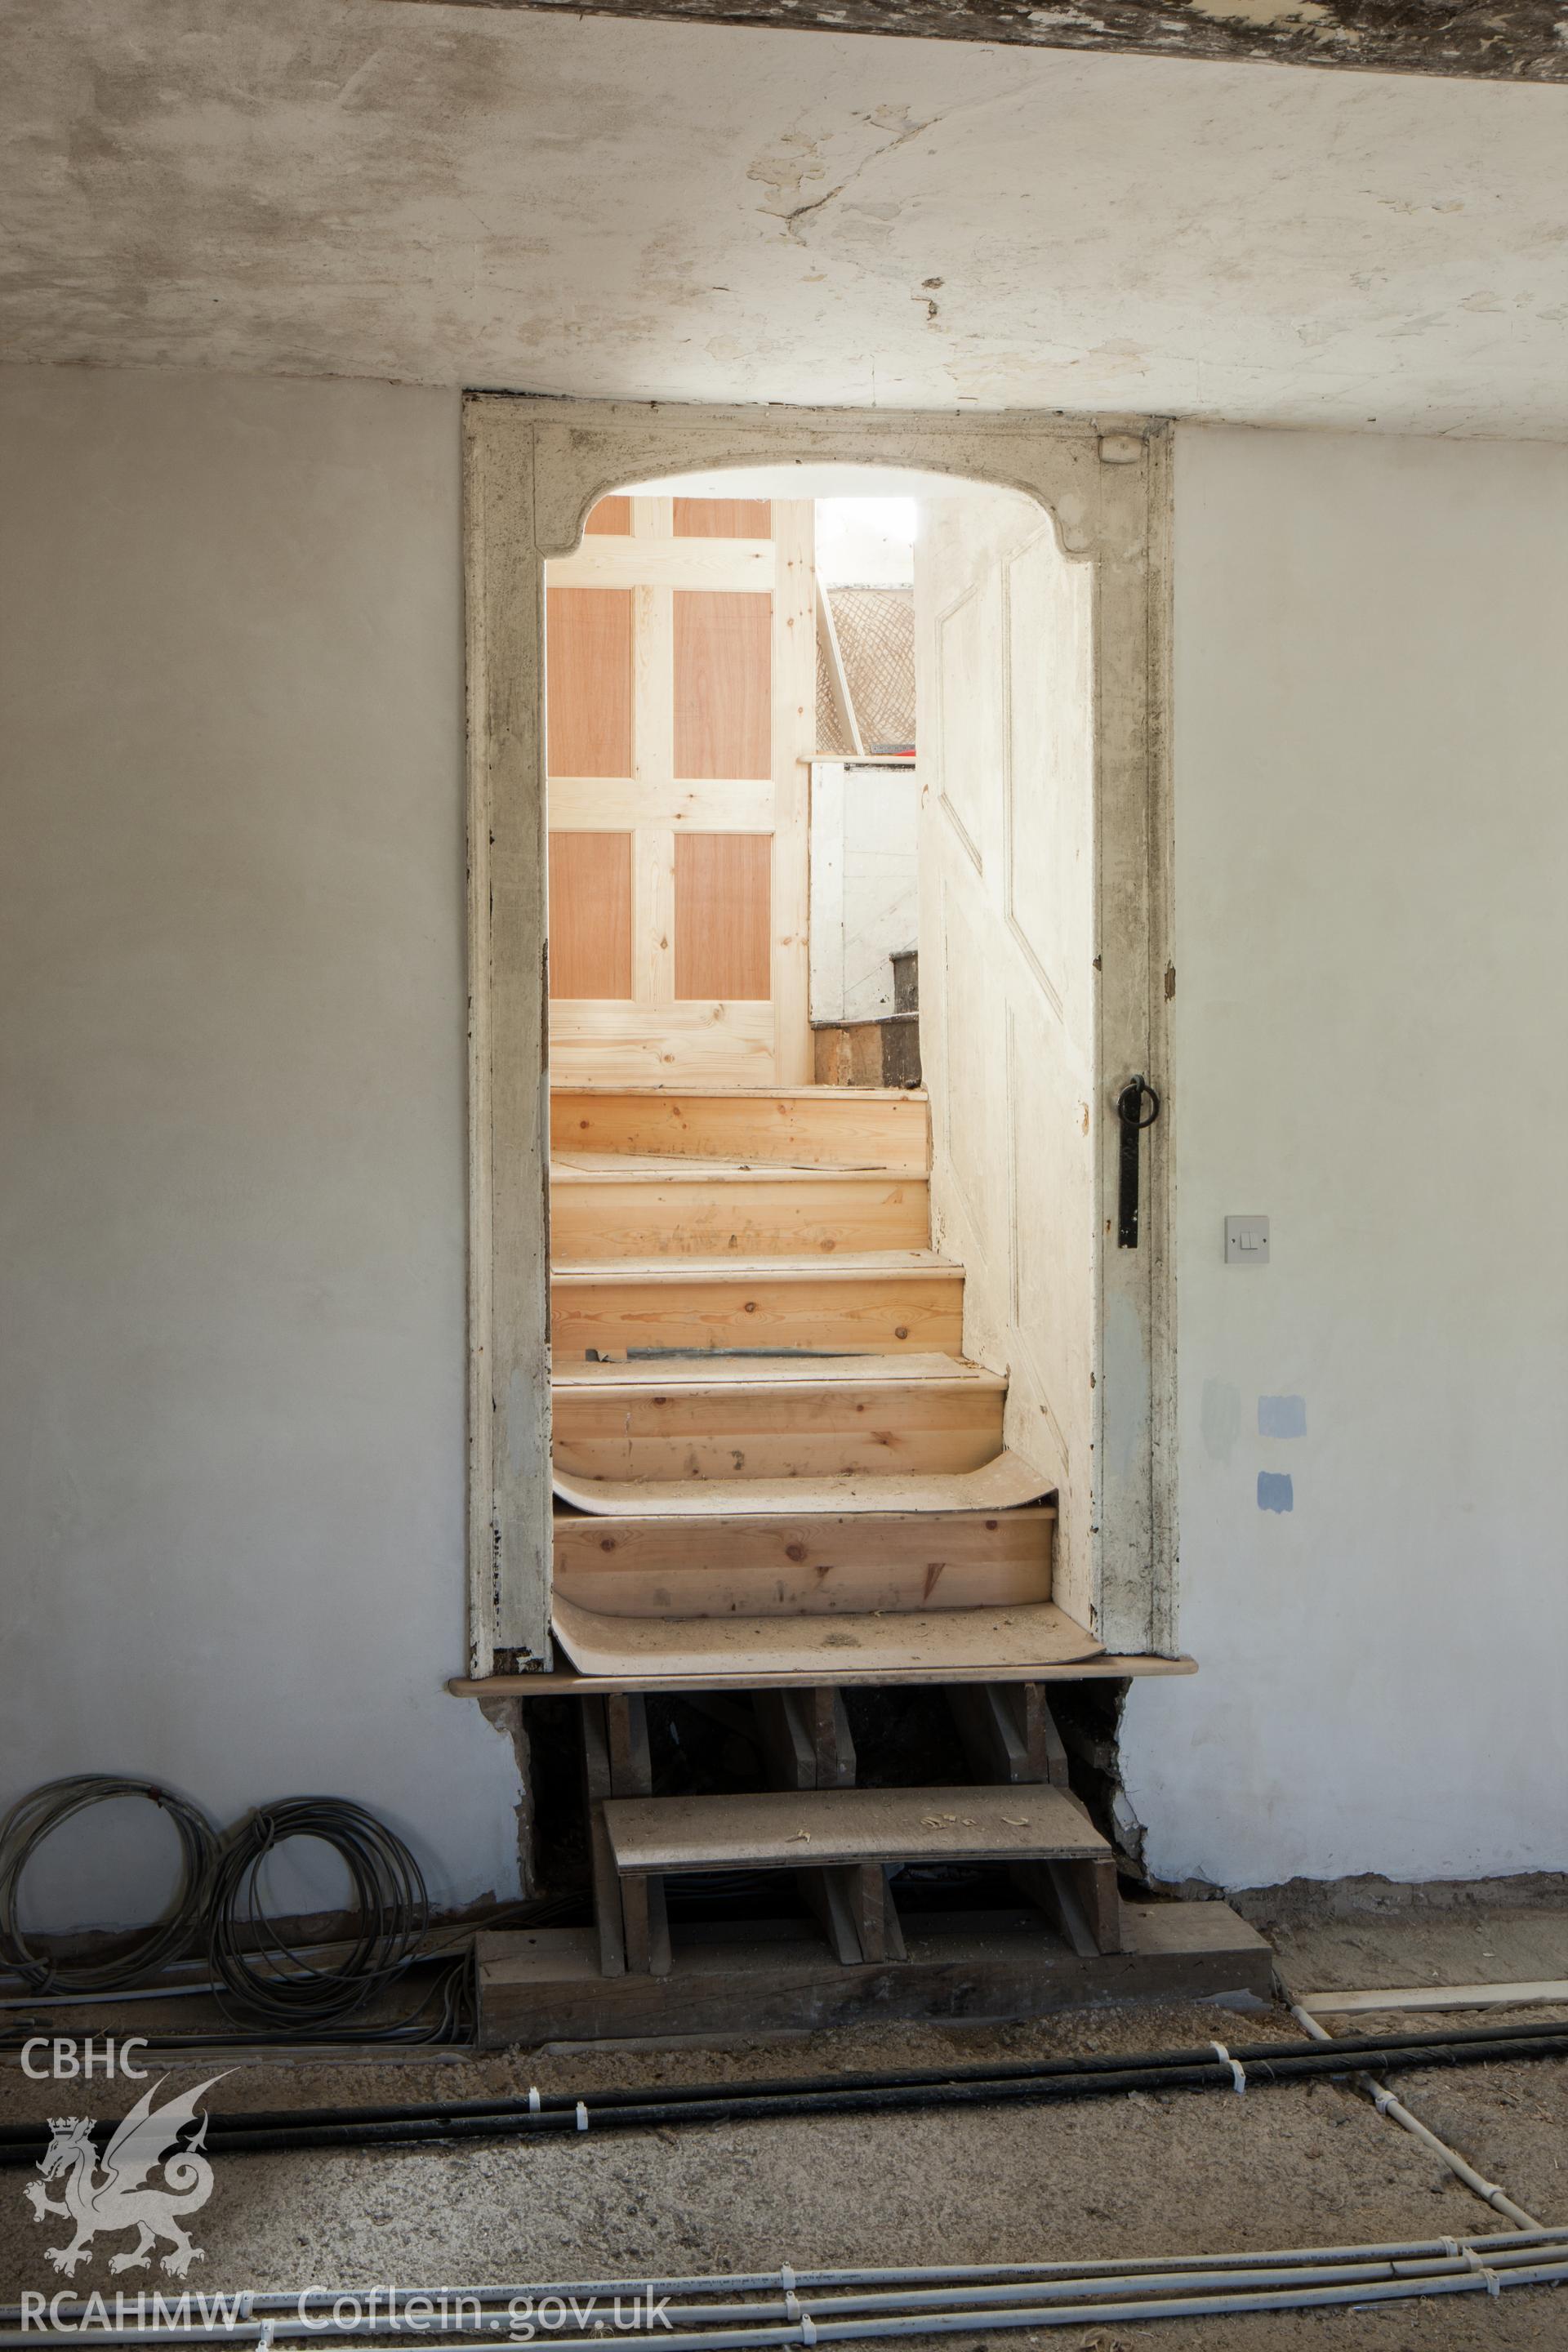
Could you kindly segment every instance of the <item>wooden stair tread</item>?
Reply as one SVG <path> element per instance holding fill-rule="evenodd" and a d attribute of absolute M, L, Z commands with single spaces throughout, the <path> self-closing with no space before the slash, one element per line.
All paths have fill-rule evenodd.
<path fill-rule="evenodd" d="M 556 1591 L 552 1606 L 555 1637 L 579 1674 L 677 1685 L 685 1678 L 742 1687 L 748 1675 L 799 1677 L 812 1682 L 980 1679 L 994 1672 L 1017 1679 L 1025 1669 L 1058 1670 L 1104 1656 L 1102 1646 L 1053 1601 L 946 1612 L 909 1612 L 891 1616 L 741 1616 L 697 1619 L 616 1617 L 590 1610 Z M 1142 1671 L 1191 1673 L 1191 1662 L 1148 1661 Z"/>
<path fill-rule="evenodd" d="M 943 1354 L 717 1357 L 705 1349 L 695 1354 L 602 1362 L 560 1359 L 553 1384 L 552 1464 L 574 1478 L 648 1482 L 884 1475 L 889 1473 L 953 1474 L 982 1468 L 1004 1450 L 1005 1378 Z M 803 1318 L 802 1339 L 820 1340 L 822 1333 Z"/>
<path fill-rule="evenodd" d="M 960 1358 L 941 1354 L 864 1354 L 816 1358 L 788 1355 L 670 1359 L 665 1361 L 572 1362 L 553 1370 L 552 1383 L 555 1390 L 616 1388 L 688 1391 L 741 1384 L 760 1391 L 827 1385 L 877 1385 L 895 1383 L 1006 1392 L 1007 1378 Z"/>
<path fill-rule="evenodd" d="M 1039 1502 L 1051 1484 L 1017 1454 L 1005 1450 L 978 1469 L 952 1473 L 855 1473 L 787 1478 L 689 1478 L 620 1480 L 573 1476 L 558 1468 L 553 1473 L 554 1494 L 581 1511 L 600 1516 L 698 1519 L 716 1517 L 788 1517 L 801 1513 L 891 1515 L 1005 1511 Z"/>
<path fill-rule="evenodd" d="M 550 1166 L 552 1183 L 563 1185 L 637 1182 L 704 1185 L 765 1184 L 925 1183 L 925 1175 L 915 1176 L 888 1162 L 870 1160 L 812 1162 L 801 1160 L 709 1158 L 694 1155 L 559 1150 L 552 1151 Z"/>
<path fill-rule="evenodd" d="M 569 1286 L 658 1282 L 676 1286 L 713 1279 L 807 1284 L 879 1276 L 949 1282 L 962 1276 L 961 1266 L 931 1251 L 913 1249 L 794 1258 L 784 1255 L 757 1258 L 688 1256 L 558 1262 L 552 1265 L 552 1280 Z"/>
<path fill-rule="evenodd" d="M 817 1790 L 695 1796 L 608 1799 L 602 1811 L 616 1869 L 626 1874 L 758 1867 L 822 1867 L 860 1863 L 948 1862 L 983 1859 L 1096 1861 L 1108 1859 L 1111 1850 L 1068 1792 L 1047 1783 L 1004 1787 Z"/>
<path fill-rule="evenodd" d="M 599 1082 L 560 1080 L 552 1082 L 552 1094 L 614 1098 L 663 1099 L 678 1101 L 687 1097 L 722 1099 L 796 1100 L 809 1104 L 827 1100 L 844 1100 L 855 1103 L 893 1101 L 924 1104 L 929 1099 L 924 1087 L 891 1087 L 805 1084 L 798 1086 L 752 1086 L 705 1083 Z"/>

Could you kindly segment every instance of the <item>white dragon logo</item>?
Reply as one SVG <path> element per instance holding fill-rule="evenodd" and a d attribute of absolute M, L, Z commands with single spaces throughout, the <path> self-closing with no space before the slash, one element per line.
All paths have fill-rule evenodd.
<path fill-rule="evenodd" d="M 197 2103 L 221 2074 L 153 2109 L 152 2102 L 163 2083 L 153 2083 L 113 2131 L 102 2158 L 102 2179 L 94 2179 L 99 2168 L 91 2117 L 50 2118 L 51 2141 L 37 2168 L 46 2182 L 65 2175 L 63 2201 L 51 2200 L 39 2182 L 27 2183 L 25 2191 L 37 2222 L 53 2214 L 73 2221 L 76 2234 L 69 2245 L 45 2250 L 50 2264 L 68 2276 L 91 2257 L 90 2242 L 98 2233 L 138 2230 L 137 2245 L 110 2258 L 110 2272 L 149 2267 L 153 2248 L 163 2239 L 174 2250 L 161 2261 L 164 2272 L 183 2277 L 193 2262 L 205 2259 L 176 2218 L 197 2210 L 208 2200 L 214 2183 L 212 2166 L 202 2151 L 206 2131 L 205 2115 L 192 2140 L 182 2146 L 177 2136 L 196 2117 Z M 162 2184 L 144 2187 L 147 2176 L 162 2165 Z"/>

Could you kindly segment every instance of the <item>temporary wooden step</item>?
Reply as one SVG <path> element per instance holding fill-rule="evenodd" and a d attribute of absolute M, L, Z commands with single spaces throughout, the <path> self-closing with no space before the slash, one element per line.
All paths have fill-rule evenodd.
<path fill-rule="evenodd" d="M 1005 1607 L 1049 1599 L 1055 1510 L 1040 1506 L 997 1513 L 952 1512 L 752 1517 L 605 1517 L 558 1512 L 553 1525 L 557 1594 L 600 1614 L 647 1618 L 827 1615 Z"/>
<path fill-rule="evenodd" d="M 558 1154 L 552 1162 L 552 1230 L 553 1248 L 566 1259 L 597 1260 L 826 1254 L 925 1247 L 931 1235 L 928 1188 L 925 1177 L 894 1176 L 881 1171 L 768 1166 L 725 1160 L 572 1151 Z"/>
<path fill-rule="evenodd" d="M 958 1473 L 977 1468 L 1001 1451 L 1005 1379 L 951 1357 L 899 1354 L 835 1358 L 713 1358 L 703 1363 L 563 1363 L 553 1381 L 553 1460 L 557 1471 L 575 1479 L 789 1479 L 910 1468 L 930 1473 Z"/>
<path fill-rule="evenodd" d="M 658 1888 L 668 1868 L 696 1873 L 730 1867 L 798 1867 L 806 1859 L 819 1887 L 837 1895 L 825 1924 L 841 1961 L 855 1962 L 904 1956 L 903 1940 L 888 1898 L 885 1874 L 908 1863 L 1004 1862 L 1020 1890 L 1055 1919 L 1070 1947 L 1081 1956 L 1121 1948 L 1121 1923 L 1114 1856 L 1079 1801 L 1065 1790 L 1046 1786 L 1002 1799 L 990 1789 L 821 1790 L 615 1801 L 604 1806 L 603 1832 L 622 1888 Z"/>
<path fill-rule="evenodd" d="M 621 1887 L 658 1887 L 665 1873 L 808 1866 L 821 1894 L 831 1886 L 837 1897 L 825 1923 L 841 1961 L 858 1962 L 889 1958 L 888 1909 L 883 1874 L 907 1864 L 1004 1862 L 1026 1898 L 1040 1904 L 1079 1954 L 1120 1950 L 1121 1929 L 1114 1855 L 1076 1796 L 1053 1784 L 885 1789 L 806 1786 L 802 1780 L 792 1789 L 731 1794 L 610 1800 L 602 1805 L 601 1830 Z"/>
<path fill-rule="evenodd" d="M 1035 1786 L 813 1790 L 607 1801 L 603 1814 L 616 1866 L 622 1874 L 730 1870 L 744 1867 L 826 1867 L 868 1862 L 887 1864 L 1049 1860 L 1079 1862 L 1109 1860 L 1110 1849 L 1069 1793 L 1047 1783 Z"/>
<path fill-rule="evenodd" d="M 923 1092 L 860 1087 L 780 1088 L 555 1086 L 552 1090 L 552 1150 L 576 1150 L 875 1168 L 923 1178 L 929 1166 L 929 1113 Z"/>
<path fill-rule="evenodd" d="M 827 1264 L 760 1259 L 748 1265 L 698 1258 L 555 1265 L 552 1286 L 554 1360 L 563 1367 L 591 1352 L 602 1358 L 637 1350 L 738 1350 L 765 1354 L 788 1349 L 838 1353 L 957 1352 L 962 1344 L 963 1269 L 924 1250 L 838 1256 Z"/>
<path fill-rule="evenodd" d="M 1038 1501 L 1052 1483 L 1015 1453 L 1003 1452 L 980 1467 L 955 1473 L 893 1471 L 774 1478 L 750 1476 L 622 1480 L 575 1477 L 555 1465 L 554 1493 L 580 1511 L 603 1516 L 656 1517 L 742 1517 L 805 1512 L 838 1515 L 997 1513 Z"/>

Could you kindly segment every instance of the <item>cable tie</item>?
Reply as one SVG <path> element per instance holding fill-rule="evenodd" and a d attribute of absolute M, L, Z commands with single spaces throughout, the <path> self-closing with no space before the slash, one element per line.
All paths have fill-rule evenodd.
<path fill-rule="evenodd" d="M 1480 2269 L 1480 2274 L 1484 2279 L 1489 2296 L 1494 2299 L 1500 2299 L 1501 2281 L 1498 2273 L 1482 2265 Z"/>
<path fill-rule="evenodd" d="M 1459 2259 L 1461 2255 L 1473 2252 L 1473 2249 L 1463 2247 L 1458 2240 L 1449 2236 L 1444 2236 L 1439 2239 L 1438 2242 L 1447 2257 L 1452 2259 Z"/>
<path fill-rule="evenodd" d="M 816 2342 L 816 2332 L 814 2322 L 809 2315 L 803 2312 L 800 2322 L 802 2343 L 809 2347 Z"/>
<path fill-rule="evenodd" d="M 781 2286 L 786 2294 L 793 2291 L 796 2283 L 795 2273 L 791 2264 L 785 2263 L 781 2266 L 779 2275 Z"/>
<path fill-rule="evenodd" d="M 581 2099 L 576 2103 L 575 2115 L 576 2129 L 580 2132 L 586 2132 L 589 2127 L 589 2116 L 584 2102 Z"/>
<path fill-rule="evenodd" d="M 527 2101 L 528 2112 L 531 2115 L 540 2114 L 542 2107 L 541 2094 L 536 2086 L 531 2085 L 528 2092 Z"/>
<path fill-rule="evenodd" d="M 803 2316 L 802 2308 L 793 2288 L 785 2291 L 784 2303 L 785 2318 L 792 2321 L 799 2320 Z"/>
<path fill-rule="evenodd" d="M 1247 2078 L 1243 2065 L 1232 2057 L 1223 2042 L 1213 2041 L 1210 2045 L 1216 2053 L 1221 2062 L 1231 2069 L 1235 2092 L 1238 2095 L 1245 2095 L 1247 2088 Z"/>
<path fill-rule="evenodd" d="M 259 2325 L 258 2352 L 268 2352 L 274 2342 L 276 2322 L 270 2318 L 264 2318 Z"/>

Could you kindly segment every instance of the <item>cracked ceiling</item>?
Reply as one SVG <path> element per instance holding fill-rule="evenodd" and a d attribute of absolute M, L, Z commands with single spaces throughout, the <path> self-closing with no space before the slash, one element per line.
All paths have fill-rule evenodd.
<path fill-rule="evenodd" d="M 1255 59 L 1332 68 L 1517 79 L 1568 80 L 1568 26 L 1558 0 L 467 0 L 467 5 L 561 8 L 580 14 L 969 41 L 1220 60 Z"/>
<path fill-rule="evenodd" d="M 1271 423 L 1568 437 L 1568 91 L 1549 82 L 1305 72 L 1293 67 L 648 22 L 384 0 L 270 0 L 262 13 L 197 0 L 13 0 L 5 89 L 0 331 L 11 360 L 347 374 L 600 396 L 1127 410 Z"/>

